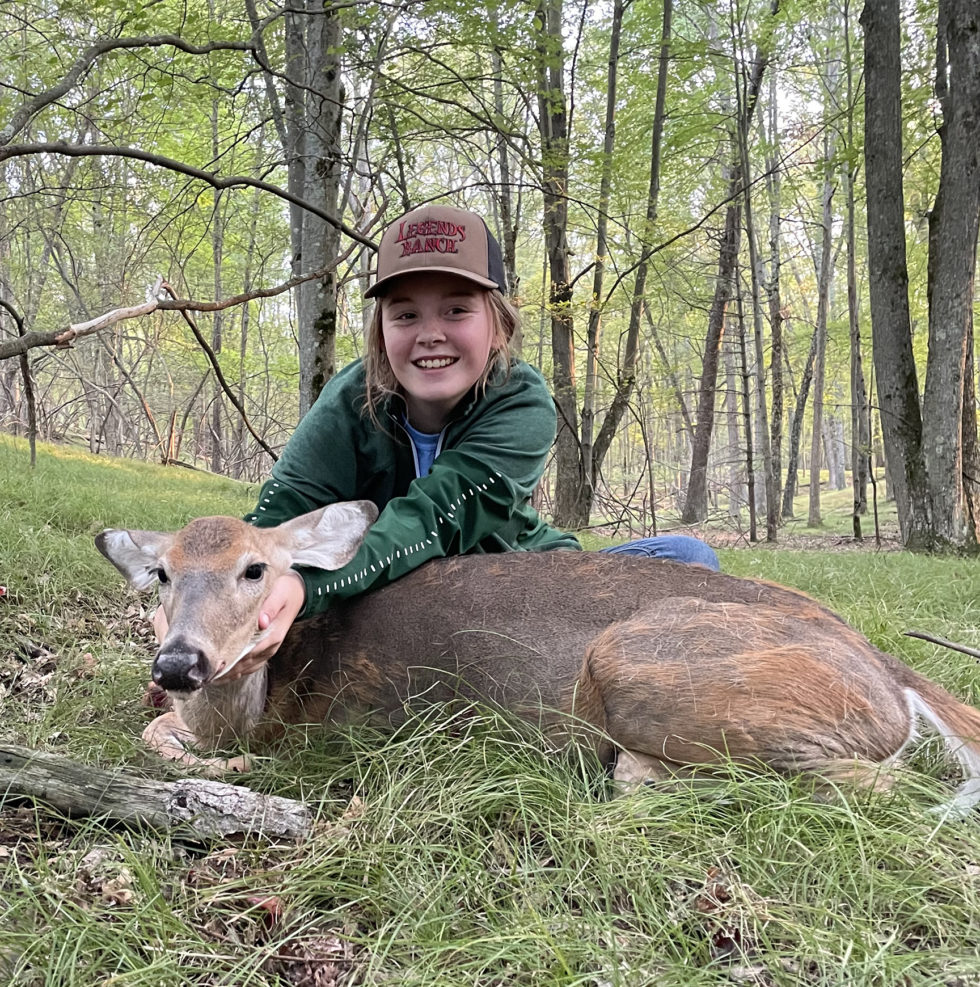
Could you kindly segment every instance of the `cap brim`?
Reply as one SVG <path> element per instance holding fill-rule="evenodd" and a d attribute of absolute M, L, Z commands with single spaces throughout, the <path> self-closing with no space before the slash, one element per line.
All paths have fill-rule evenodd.
<path fill-rule="evenodd" d="M 363 297 L 369 299 L 384 293 L 391 284 L 399 279 L 409 275 L 423 273 L 439 273 L 451 275 L 476 284 L 485 289 L 499 289 L 500 285 L 495 281 L 455 267 L 420 265 L 418 267 L 403 269 L 376 282 L 365 291 Z"/>

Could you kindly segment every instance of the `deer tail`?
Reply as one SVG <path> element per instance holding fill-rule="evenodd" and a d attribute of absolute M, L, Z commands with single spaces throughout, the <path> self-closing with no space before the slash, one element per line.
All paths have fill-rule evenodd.
<path fill-rule="evenodd" d="M 907 693 L 912 714 L 928 724 L 941 736 L 946 747 L 958 761 L 962 770 L 963 780 L 951 800 L 939 807 L 938 811 L 945 815 L 966 816 L 980 801 L 980 711 L 962 702 L 940 686 L 914 673 L 914 680 L 907 682 Z"/>

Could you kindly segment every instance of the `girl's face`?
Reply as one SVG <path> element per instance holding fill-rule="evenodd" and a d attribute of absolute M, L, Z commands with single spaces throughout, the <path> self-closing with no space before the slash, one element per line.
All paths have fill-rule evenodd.
<path fill-rule="evenodd" d="M 494 333 L 487 292 L 463 278 L 434 272 L 406 275 L 398 280 L 380 301 L 383 344 L 392 370 L 404 393 L 410 423 L 420 431 L 434 433 L 444 428 L 454 407 L 482 376 L 488 361 Z"/>

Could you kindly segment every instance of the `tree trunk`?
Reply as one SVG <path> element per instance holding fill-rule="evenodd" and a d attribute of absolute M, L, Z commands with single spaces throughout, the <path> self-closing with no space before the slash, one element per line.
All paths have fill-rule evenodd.
<path fill-rule="evenodd" d="M 855 539 L 862 540 L 861 517 L 867 513 L 867 486 L 870 469 L 870 412 L 864 375 L 858 303 L 858 292 L 856 262 L 856 212 L 852 171 L 848 165 L 844 178 L 847 190 L 847 289 L 850 356 L 851 452 L 851 467 L 853 496 L 852 529 Z"/>
<path fill-rule="evenodd" d="M 980 442 L 978 442 L 978 427 L 976 407 L 975 370 L 973 335 L 971 330 L 968 340 L 967 348 L 966 371 L 964 377 L 964 392 L 962 429 L 963 441 L 963 478 L 964 496 L 969 526 L 968 531 L 980 531 Z"/>
<path fill-rule="evenodd" d="M 818 343 L 816 328 L 811 338 L 811 343 L 798 394 L 790 429 L 788 457 L 787 461 L 786 480 L 783 490 L 782 517 L 788 519 L 794 517 L 794 501 L 797 490 L 799 462 L 799 452 L 801 444 L 803 422 L 805 410 L 813 375 Z"/>
<path fill-rule="evenodd" d="M 775 71 L 770 75 L 769 100 L 769 121 L 767 145 L 770 149 L 766 162 L 766 176 L 769 205 L 769 278 L 766 284 L 771 339 L 770 362 L 770 384 L 772 395 L 772 410 L 770 424 L 771 471 L 773 488 L 770 500 L 771 510 L 779 514 L 780 482 L 782 467 L 782 435 L 785 399 L 782 367 L 783 333 L 783 317 L 780 287 L 781 269 L 781 223 L 780 202 L 781 196 L 778 106 Z M 767 525 L 773 523 L 767 514 Z"/>
<path fill-rule="evenodd" d="M 777 538 L 778 497 L 774 475 L 766 394 L 761 286 L 762 278 L 756 231 L 753 216 L 751 167 L 749 152 L 750 117 L 744 111 L 744 103 L 748 95 L 742 91 L 740 79 L 736 73 L 736 89 L 739 111 L 738 146 L 743 182 L 743 203 L 746 237 L 748 246 L 756 372 L 754 385 L 759 436 L 763 465 L 763 491 L 765 496 L 767 541 L 775 542 Z M 740 303 L 739 321 L 740 329 L 740 344 L 743 350 L 743 372 L 748 373 L 745 358 L 744 325 Z M 754 505 L 754 463 L 750 461 L 750 500 Z M 755 517 L 753 512 L 751 540 L 755 541 Z M 747 423 L 749 430 L 747 436 L 751 441 L 751 418 Z"/>
<path fill-rule="evenodd" d="M 846 485 L 845 468 L 845 441 L 843 423 L 836 415 L 824 415 L 823 422 L 823 447 L 828 477 L 828 489 L 838 491 L 844 489 Z"/>
<path fill-rule="evenodd" d="M 867 0 L 860 18 L 865 37 L 865 137 L 869 279 L 874 364 L 884 448 L 898 510 L 902 541 L 911 548 L 928 549 L 932 546 L 931 519 L 925 463 L 922 452 L 922 422 L 918 400 L 918 382 L 912 347 L 908 294 L 903 183 L 900 50 L 901 42 L 899 0 Z"/>
<path fill-rule="evenodd" d="M 536 14 L 541 26 L 538 38 L 538 100 L 542 153 L 542 178 L 544 213 L 544 238 L 550 278 L 549 298 L 552 344 L 554 399 L 558 410 L 557 463 L 554 516 L 556 526 L 574 529 L 582 528 L 588 522 L 591 493 L 581 456 L 579 436 L 572 309 L 572 290 L 567 239 L 568 135 L 567 107 L 564 86 L 564 62 L 561 0 L 542 0 Z"/>
<path fill-rule="evenodd" d="M 646 313 L 658 350 L 674 383 L 682 413 L 690 426 L 689 415 L 670 362 L 663 350 L 645 302 L 645 287 L 649 264 L 649 253 L 658 211 L 660 184 L 661 154 L 665 107 L 672 11 L 672 0 L 664 0 L 662 33 L 658 65 L 658 79 L 651 139 L 650 166 L 646 217 L 641 239 L 641 255 L 637 267 L 622 363 L 619 369 L 616 392 L 601 427 L 593 449 L 591 468 L 593 477 L 597 477 L 608 449 L 628 406 L 635 384 L 639 345 L 639 334 L 642 315 Z"/>
<path fill-rule="evenodd" d="M 968 343 L 972 336 L 973 303 L 980 202 L 980 152 L 976 141 L 980 128 L 980 11 L 975 0 L 939 0 L 936 89 L 942 109 L 940 182 L 929 225 L 929 348 L 922 408 L 922 439 L 932 513 L 932 533 L 936 546 L 975 547 L 978 533 L 970 524 L 965 506 L 963 482 L 963 443 L 962 428 Z"/>
<path fill-rule="evenodd" d="M 669 356 L 663 344 L 658 326 L 654 323 L 649 306 L 644 304 L 643 307 L 650 336 L 661 362 L 662 372 L 671 385 L 681 418 L 684 434 L 689 437 L 694 432 L 693 424 L 680 377 L 677 368 L 678 361 Z"/>
<path fill-rule="evenodd" d="M 221 193 L 217 192 L 214 196 L 212 213 L 210 223 L 213 275 L 213 291 L 215 300 L 223 297 L 223 278 L 224 229 L 223 200 Z M 219 475 L 224 469 L 223 427 L 223 400 L 220 382 L 215 378 L 212 396 L 210 435 L 211 445 L 210 470 Z M 211 348 L 217 358 L 222 351 L 224 313 L 219 310 L 212 314 Z M 212 155 L 214 160 L 218 160 L 220 153 L 218 126 L 218 105 L 213 100 L 211 110 L 212 140 Z"/>
<path fill-rule="evenodd" d="M 742 506 L 747 503 L 747 492 L 743 477 L 744 464 L 740 455 L 741 445 L 739 427 L 739 408 L 738 403 L 739 389 L 733 345 L 724 345 L 722 351 L 726 384 L 724 408 L 728 434 L 727 459 L 729 466 L 729 515 L 736 519 L 740 519 Z"/>
<path fill-rule="evenodd" d="M 818 303 L 815 333 L 816 347 L 813 376 L 813 391 L 808 526 L 817 527 L 822 524 L 820 508 L 821 451 L 827 333 L 833 272 L 832 248 L 833 232 L 832 202 L 834 189 L 831 180 L 830 161 L 834 146 L 828 131 L 824 132 L 824 158 L 825 170 L 822 195 L 821 246 L 817 273 L 818 281 Z"/>
<path fill-rule="evenodd" d="M 734 274 L 740 239 L 740 202 L 735 198 L 739 184 L 734 178 L 730 186 L 732 198 L 726 210 L 726 220 L 720 248 L 714 295 L 708 319 L 708 327 L 705 339 L 692 446 L 691 465 L 686 497 L 681 515 L 683 524 L 694 524 L 705 520 L 708 515 L 707 480 L 708 455 L 712 436 L 719 355 L 728 306 L 732 295 Z"/>
<path fill-rule="evenodd" d="M 341 154 L 340 147 L 342 92 L 339 49 L 341 37 L 339 15 L 321 0 L 306 0 L 308 15 L 305 19 L 305 146 L 304 199 L 332 215 L 336 215 L 339 195 Z M 335 371 L 335 349 L 337 322 L 336 278 L 332 270 L 324 276 L 302 284 L 299 289 L 298 328 L 300 363 L 300 416 L 304 415 Z M 340 240 L 338 227 L 307 210 L 303 215 L 301 257 L 303 270 L 310 271 L 323 269 L 338 257 Z"/>
<path fill-rule="evenodd" d="M 514 192 L 512 185 L 510 158 L 507 139 L 503 134 L 498 134 L 496 144 L 499 178 L 499 189 L 498 193 L 501 233 L 501 244 L 506 280 L 505 293 L 514 298 L 519 296 L 520 282 L 517 270 L 517 248 L 518 220 L 514 202 Z M 495 47 L 493 54 L 494 94 L 494 108 L 498 118 L 502 121 L 506 119 L 503 95 L 503 81 L 504 69 L 500 49 Z M 512 348 L 516 353 L 521 350 L 523 339 L 512 340 Z M 494 4 L 493 15 L 499 22 L 499 10 Z"/>
<path fill-rule="evenodd" d="M 598 208 L 596 241 L 592 291 L 587 330 L 587 358 L 581 427 L 581 456 L 589 489 L 589 507 L 594 498 L 599 476 L 599 463 L 594 461 L 593 452 L 595 405 L 597 400 L 599 355 L 602 314 L 601 309 L 605 267 L 608 254 L 607 232 L 614 146 L 619 50 L 623 13 L 623 0 L 614 0 L 609 44 L 604 137 Z"/>
<path fill-rule="evenodd" d="M 749 512 L 749 541 L 754 543 L 758 540 L 757 525 L 757 496 L 755 472 L 750 379 L 743 306 L 741 288 L 738 292 L 737 333 L 741 386 L 741 397 L 745 439 L 745 461 L 747 484 L 747 500 Z"/>
<path fill-rule="evenodd" d="M 693 524 L 707 519 L 707 466 L 714 421 L 715 394 L 720 347 L 727 309 L 733 290 L 733 278 L 740 242 L 740 205 L 737 200 L 745 177 L 736 163 L 731 178 L 724 230 L 721 241 L 714 296 L 709 314 L 704 349 L 704 360 L 698 388 L 698 402 L 688 490 L 681 516 L 683 524 Z M 761 46 L 756 52 L 744 101 L 737 126 L 747 131 L 751 123 L 769 56 Z M 778 0 L 774 0 L 769 11 L 774 15 L 778 10 Z M 739 156 L 736 152 L 733 157 L 737 163 Z"/>

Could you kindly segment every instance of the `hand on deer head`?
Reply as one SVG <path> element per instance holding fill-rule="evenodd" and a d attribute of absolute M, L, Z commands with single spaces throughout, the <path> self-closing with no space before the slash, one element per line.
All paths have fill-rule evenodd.
<path fill-rule="evenodd" d="M 350 561 L 378 512 L 372 503 L 363 501 L 332 505 L 294 519 L 276 528 L 261 529 L 231 517 L 200 518 L 176 533 L 106 530 L 95 539 L 98 548 L 138 590 L 159 586 L 163 616 L 154 620 L 161 644 L 152 669 L 153 680 L 168 691 L 191 692 L 213 682 L 229 681 L 258 670 L 274 654 L 303 604 L 303 581 L 289 569 L 294 564 L 335 570 Z"/>

